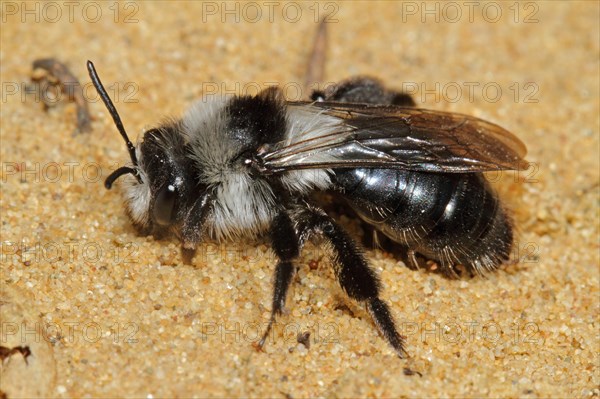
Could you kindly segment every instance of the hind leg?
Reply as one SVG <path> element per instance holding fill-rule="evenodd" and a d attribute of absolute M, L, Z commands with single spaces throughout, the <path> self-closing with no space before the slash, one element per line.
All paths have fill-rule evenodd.
<path fill-rule="evenodd" d="M 293 218 L 298 229 L 302 241 L 314 234 L 320 234 L 328 241 L 333 253 L 332 259 L 335 267 L 335 274 L 340 285 L 350 298 L 365 304 L 368 312 L 380 333 L 391 346 L 399 357 L 406 357 L 403 338 L 398 332 L 388 305 L 379 297 L 381 290 L 381 284 L 377 276 L 366 260 L 362 252 L 349 235 L 330 217 L 322 209 L 308 205 L 296 211 Z"/>

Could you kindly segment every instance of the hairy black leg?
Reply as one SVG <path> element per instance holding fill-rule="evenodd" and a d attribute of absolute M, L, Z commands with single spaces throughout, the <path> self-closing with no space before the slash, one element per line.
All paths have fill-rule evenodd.
<path fill-rule="evenodd" d="M 377 297 L 373 297 L 366 300 L 367 309 L 379 331 L 395 350 L 399 357 L 404 358 L 408 356 L 404 348 L 404 344 L 402 336 L 397 331 L 393 317 L 387 304 Z"/>
<path fill-rule="evenodd" d="M 274 276 L 274 283 L 273 300 L 270 320 L 266 329 L 261 339 L 257 345 L 260 350 L 263 347 L 277 316 L 283 312 L 286 298 L 289 287 L 296 270 L 292 260 L 298 256 L 300 251 L 300 244 L 292 223 L 289 217 L 286 213 L 280 213 L 272 222 L 270 238 L 272 243 L 272 247 L 276 255 L 279 259 Z"/>
<path fill-rule="evenodd" d="M 378 80 L 370 77 L 359 76 L 347 79 L 335 85 L 328 87 L 324 92 L 320 91 L 316 91 L 311 95 L 311 99 L 317 101 L 326 101 L 356 103 L 381 104 L 405 106 L 414 106 L 415 102 L 409 94 L 386 89 L 382 83 Z"/>
<path fill-rule="evenodd" d="M 407 356 L 403 346 L 403 339 L 397 331 L 394 321 L 388 306 L 378 297 L 382 286 L 376 274 L 369 266 L 362 252 L 348 234 L 330 217 L 320 209 L 310 206 L 296 216 L 300 221 L 299 225 L 306 231 L 303 235 L 315 232 L 321 233 L 329 242 L 332 248 L 335 267 L 335 273 L 342 288 L 351 298 L 366 304 L 367 309 L 379 331 L 401 358 Z"/>

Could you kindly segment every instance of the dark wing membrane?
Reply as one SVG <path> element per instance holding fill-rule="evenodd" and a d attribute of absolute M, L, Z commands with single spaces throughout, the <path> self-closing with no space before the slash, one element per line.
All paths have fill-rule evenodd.
<path fill-rule="evenodd" d="M 404 107 L 320 102 L 314 103 L 291 103 L 287 104 L 291 115 L 312 116 L 316 122 L 311 125 L 310 131 L 296 132 L 288 144 L 261 156 L 266 172 L 274 173 L 294 169 L 373 167 L 378 168 L 396 168 L 419 171 L 461 173 L 526 168 L 526 163 L 523 159 L 526 153 L 526 147 L 518 138 L 499 126 L 481 119 L 461 114 Z M 329 127 L 324 128 L 319 125 L 320 120 Z"/>

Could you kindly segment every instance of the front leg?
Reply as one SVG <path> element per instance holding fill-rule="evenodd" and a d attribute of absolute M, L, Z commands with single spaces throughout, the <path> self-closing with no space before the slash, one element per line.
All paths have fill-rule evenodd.
<path fill-rule="evenodd" d="M 213 195 L 209 193 L 202 198 L 198 199 L 191 208 L 186 217 L 181 230 L 181 252 L 183 260 L 185 264 L 191 264 L 192 259 L 196 253 L 196 249 L 202 238 L 202 234 L 204 233 L 206 221 L 212 213 L 214 200 Z"/>
<path fill-rule="evenodd" d="M 262 349 L 275 321 L 276 317 L 283 312 L 288 289 L 296 271 L 293 260 L 299 256 L 301 246 L 295 230 L 291 220 L 287 214 L 282 212 L 272 221 L 270 236 L 272 247 L 279 261 L 276 267 L 274 278 L 274 288 L 271 315 L 267 328 L 257 346 L 257 349 Z"/>

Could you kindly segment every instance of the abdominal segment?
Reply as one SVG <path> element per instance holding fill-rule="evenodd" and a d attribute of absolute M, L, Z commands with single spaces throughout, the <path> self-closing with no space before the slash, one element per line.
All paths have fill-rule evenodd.
<path fill-rule="evenodd" d="M 509 257 L 513 239 L 512 223 L 501 205 L 498 198 L 483 175 L 478 173 L 427 173 L 393 169 L 360 168 L 335 170 L 336 188 L 347 200 L 361 218 L 385 235 L 407 249 L 439 263 L 444 270 L 454 273 L 453 266 L 460 264 L 479 274 L 495 268 Z"/>

